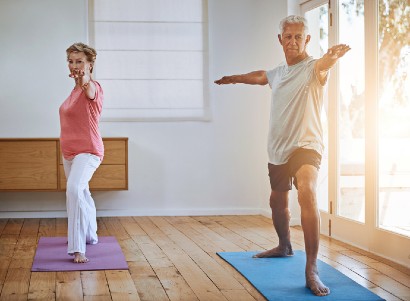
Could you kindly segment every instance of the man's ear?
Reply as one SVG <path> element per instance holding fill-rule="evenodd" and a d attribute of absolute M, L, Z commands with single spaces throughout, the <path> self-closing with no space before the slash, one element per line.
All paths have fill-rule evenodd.
<path fill-rule="evenodd" d="M 307 45 L 310 41 L 311 37 L 311 35 L 307 35 L 306 38 L 305 44 Z"/>
<path fill-rule="evenodd" d="M 282 43 L 281 34 L 278 34 L 278 39 L 281 45 L 284 45 Z"/>

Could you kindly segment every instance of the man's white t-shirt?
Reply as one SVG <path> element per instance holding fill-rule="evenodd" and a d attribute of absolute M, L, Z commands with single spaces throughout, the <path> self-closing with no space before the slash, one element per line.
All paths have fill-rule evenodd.
<path fill-rule="evenodd" d="M 268 139 L 268 155 L 270 164 L 280 165 L 286 163 L 293 152 L 298 148 L 313 149 L 322 155 L 323 149 L 323 140 L 321 120 L 320 116 L 323 103 L 323 98 L 324 88 L 319 81 L 315 72 L 314 67 L 316 60 L 311 57 L 307 58 L 295 65 L 289 66 L 285 63 L 280 65 L 274 69 L 266 72 L 269 84 L 272 90 L 270 121 Z"/>

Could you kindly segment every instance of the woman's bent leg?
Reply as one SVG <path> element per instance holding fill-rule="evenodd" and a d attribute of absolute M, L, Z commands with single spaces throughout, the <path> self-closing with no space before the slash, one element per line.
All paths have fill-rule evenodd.
<path fill-rule="evenodd" d="M 66 194 L 67 198 L 68 232 L 68 254 L 80 253 L 85 254 L 86 249 L 87 235 L 88 233 L 90 236 L 90 242 L 96 243 L 96 234 L 95 206 L 88 189 L 88 183 L 91 179 L 93 174 L 100 164 L 100 160 L 97 156 L 89 154 L 78 154 L 71 162 L 71 168 L 67 180 Z M 90 234 L 90 228 L 95 229 L 95 234 Z M 90 204 L 92 200 L 92 206 Z"/>
<path fill-rule="evenodd" d="M 89 225 L 86 234 L 86 243 L 93 244 L 98 244 L 97 226 L 96 213 L 96 209 L 94 201 L 89 190 L 87 189 L 84 193 L 87 205 L 87 209 L 89 218 Z"/>

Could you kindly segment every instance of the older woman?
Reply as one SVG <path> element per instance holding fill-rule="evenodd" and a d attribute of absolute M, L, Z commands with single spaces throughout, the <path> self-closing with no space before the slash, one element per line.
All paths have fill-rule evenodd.
<path fill-rule="evenodd" d="M 102 109 L 103 99 L 103 91 L 99 83 L 92 79 L 92 73 L 96 57 L 96 51 L 89 46 L 82 43 L 75 43 L 66 50 L 69 71 L 69 75 L 74 81 L 75 85 L 69 96 L 62 104 L 59 109 L 61 130 L 60 139 L 65 174 L 67 179 L 66 198 L 68 221 L 68 254 L 73 255 L 75 263 L 86 263 L 89 259 L 85 256 L 87 243 L 95 245 L 98 241 L 95 203 L 91 196 L 88 183 L 104 157 L 104 148 L 99 129 L 99 120 Z"/>

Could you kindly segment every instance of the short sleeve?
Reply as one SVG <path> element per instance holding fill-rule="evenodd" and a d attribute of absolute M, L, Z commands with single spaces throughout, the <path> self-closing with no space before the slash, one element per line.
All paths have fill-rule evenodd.
<path fill-rule="evenodd" d="M 103 98 L 103 91 L 101 86 L 97 81 L 93 81 L 94 85 L 95 83 L 96 89 L 95 98 L 91 101 L 93 101 L 97 103 L 101 106 L 102 106 Z"/>
<path fill-rule="evenodd" d="M 316 75 L 316 71 L 315 66 L 318 60 L 316 59 L 310 61 L 308 66 L 309 70 L 309 72 L 311 75 L 312 81 L 318 85 L 318 86 L 322 87 L 326 85 L 328 80 L 330 71 L 329 70 L 325 80 L 325 84 L 323 86 L 320 82 L 317 73 Z"/>
<path fill-rule="evenodd" d="M 268 80 L 269 85 L 272 89 L 272 85 L 274 77 L 274 69 L 266 71 L 266 75 Z"/>

